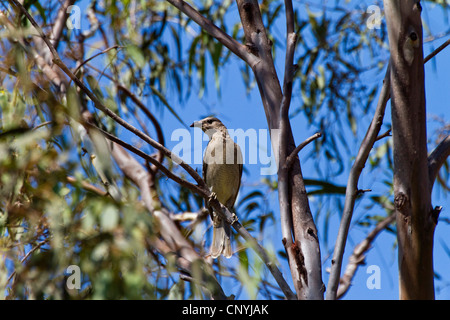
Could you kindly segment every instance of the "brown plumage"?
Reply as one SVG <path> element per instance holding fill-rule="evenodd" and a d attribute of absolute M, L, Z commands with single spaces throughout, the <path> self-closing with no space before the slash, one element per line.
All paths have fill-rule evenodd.
<path fill-rule="evenodd" d="M 230 137 L 227 129 L 220 120 L 214 117 L 208 117 L 199 121 L 193 123 L 190 127 L 199 127 L 209 136 L 210 140 L 204 154 L 203 163 L 203 177 L 210 190 L 222 204 L 232 211 L 239 190 L 243 166 L 243 160 L 241 151 L 238 145 Z M 218 258 L 221 254 L 228 258 L 232 257 L 231 236 L 231 226 L 221 219 L 219 215 L 208 206 L 213 224 L 213 238 L 210 250 L 210 253 L 213 258 Z"/>

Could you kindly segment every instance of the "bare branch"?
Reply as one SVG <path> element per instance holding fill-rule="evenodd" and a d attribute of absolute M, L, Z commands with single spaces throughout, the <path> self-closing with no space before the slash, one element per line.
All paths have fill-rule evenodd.
<path fill-rule="evenodd" d="M 184 1 L 180 0 L 166 0 L 171 4 L 185 14 L 200 26 L 204 30 L 224 45 L 231 51 L 244 61 L 251 66 L 257 62 L 257 58 L 247 51 L 246 47 L 238 42 L 222 30 L 215 25 L 214 23 L 207 19 L 202 15 L 195 9 Z"/>
<path fill-rule="evenodd" d="M 342 277 L 340 281 L 339 287 L 337 293 L 337 299 L 340 299 L 348 290 L 350 288 L 351 282 L 356 272 L 358 267 L 364 263 L 365 258 L 365 254 L 371 247 L 371 245 L 380 232 L 387 228 L 391 223 L 395 221 L 395 214 L 392 214 L 379 222 L 363 241 L 358 244 L 354 249 L 352 254 L 349 258 L 349 261 Z"/>
<path fill-rule="evenodd" d="M 155 129 L 158 139 L 158 141 L 161 145 L 165 146 L 164 134 L 160 125 L 158 121 L 151 111 L 127 88 L 120 84 L 116 84 L 118 89 L 124 92 L 139 108 L 149 118 L 153 125 Z M 162 163 L 164 155 L 159 149 L 158 152 L 158 156 L 156 160 L 161 163 Z M 154 175 L 157 171 L 157 167 L 152 167 L 152 171 Z"/>
<path fill-rule="evenodd" d="M 285 164 L 288 169 L 292 166 L 293 163 L 296 159 L 298 153 L 306 146 L 313 141 L 321 137 L 323 133 L 319 132 L 308 138 L 293 150 L 291 154 L 287 157 L 286 162 L 286 164 Z"/>
<path fill-rule="evenodd" d="M 299 258 L 299 252 L 293 240 L 293 228 L 291 202 L 289 192 L 289 171 L 286 165 L 288 150 L 288 137 L 290 128 L 289 117 L 289 111 L 292 93 L 294 71 L 294 67 L 293 63 L 297 36 L 294 32 L 294 25 L 292 1 L 285 0 L 286 16 L 286 47 L 285 68 L 283 86 L 283 92 L 280 109 L 279 122 L 280 134 L 279 138 L 278 175 L 278 192 L 280 211 L 282 238 L 282 242 L 285 248 L 287 255 L 292 277 L 294 281 L 294 286 L 299 297 L 303 284 L 306 280 L 301 278 L 306 274 L 298 271 L 304 269 L 303 263 Z"/>
<path fill-rule="evenodd" d="M 426 57 L 424 59 L 424 63 L 428 62 L 431 59 L 435 56 L 450 44 L 450 39 L 449 39 L 446 41 L 440 46 L 431 53 Z"/>
<path fill-rule="evenodd" d="M 84 65 L 86 64 L 93 59 L 97 57 L 110 51 L 110 50 L 123 48 L 123 46 L 115 45 L 110 47 L 106 49 L 105 49 L 98 53 L 92 56 L 81 63 L 77 66 L 77 68 L 72 72 L 75 74 L 77 74 L 78 70 Z"/>
<path fill-rule="evenodd" d="M 377 137 L 375 141 L 378 141 L 386 137 L 390 137 L 391 135 L 391 128 L 389 129 L 385 132 L 382 134 L 378 136 Z"/>
<path fill-rule="evenodd" d="M 286 21 L 286 29 L 287 35 L 294 33 L 295 25 L 295 17 L 293 7 L 292 0 L 285 0 Z"/>
<path fill-rule="evenodd" d="M 170 216 L 172 220 L 182 222 L 188 221 L 192 221 L 198 219 L 199 216 L 203 214 L 203 210 L 199 211 L 201 212 L 183 212 L 175 214 L 171 214 Z"/>
<path fill-rule="evenodd" d="M 423 53 L 423 32 L 420 1 L 415 0 L 384 0 L 390 53 L 391 75 L 391 115 L 392 123 L 394 176 L 393 183 L 395 208 L 397 220 L 398 257 L 399 275 L 399 293 L 400 299 L 435 299 L 433 262 L 433 240 L 435 224 L 432 214 L 431 196 L 429 192 L 429 181 L 427 157 L 426 107 L 425 85 L 424 81 L 425 77 Z"/>
<path fill-rule="evenodd" d="M 234 222 L 230 221 L 233 227 L 250 245 L 250 246 L 258 255 L 265 264 L 275 279 L 278 285 L 287 299 L 290 300 L 296 300 L 296 295 L 292 291 L 281 273 L 276 265 L 276 263 L 272 261 L 264 249 L 257 241 L 239 222 L 235 220 Z M 222 206 L 222 211 L 218 212 L 222 213 L 229 210 L 226 207 Z M 213 204 L 214 209 L 219 208 L 218 206 Z M 216 203 L 220 204 L 217 200 Z"/>
<path fill-rule="evenodd" d="M 374 116 L 366 134 L 362 142 L 356 158 L 350 172 L 347 184 L 344 209 L 332 259 L 331 272 L 328 283 L 326 299 L 335 301 L 339 282 L 343 256 L 344 251 L 356 199 L 358 195 L 358 180 L 378 135 L 383 121 L 386 105 L 390 95 L 390 66 L 388 65 L 382 88 Z"/>
<path fill-rule="evenodd" d="M 115 143 L 130 151 L 153 164 L 160 170 L 169 178 L 179 184 L 202 196 L 203 197 L 207 197 L 209 194 L 208 190 L 201 187 L 181 178 L 173 173 L 163 165 L 151 156 L 129 144 L 125 142 L 111 134 L 98 127 L 90 122 L 85 122 L 84 124 L 102 133 L 106 138 Z"/>
<path fill-rule="evenodd" d="M 76 178 L 71 176 L 67 176 L 66 179 L 67 182 L 71 184 L 76 186 L 76 185 L 80 184 L 82 188 L 86 190 L 97 194 L 101 196 L 106 196 L 108 193 L 105 191 L 85 181 L 83 181 L 79 182 Z"/>

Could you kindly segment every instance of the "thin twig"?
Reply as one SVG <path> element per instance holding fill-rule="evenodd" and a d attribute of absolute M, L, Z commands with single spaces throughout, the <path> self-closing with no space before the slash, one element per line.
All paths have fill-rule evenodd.
<path fill-rule="evenodd" d="M 428 157 L 429 184 L 430 191 L 431 193 L 436 178 L 440 169 L 450 155 L 450 135 L 449 135 L 443 139 L 436 148 L 432 151 Z"/>
<path fill-rule="evenodd" d="M 386 137 L 392 136 L 391 135 L 391 128 L 389 129 L 385 132 L 382 134 L 378 136 L 377 137 L 375 141 L 378 141 Z"/>
<path fill-rule="evenodd" d="M 127 88 L 120 83 L 116 83 L 117 88 L 125 93 L 138 107 L 150 120 L 153 124 L 158 138 L 158 142 L 162 145 L 165 146 L 164 134 L 160 125 L 158 121 L 151 111 Z M 159 149 L 158 154 L 157 161 L 162 163 L 164 155 Z M 151 170 L 153 175 L 157 173 L 157 168 L 155 165 Z"/>
<path fill-rule="evenodd" d="M 86 64 L 90 61 L 97 57 L 110 51 L 110 50 L 124 48 L 123 46 L 115 45 L 105 49 L 98 53 L 85 60 L 81 63 L 77 67 L 73 72 L 74 74 L 78 74 L 77 73 L 82 66 Z M 70 86 L 70 83 L 69 84 Z"/>
<path fill-rule="evenodd" d="M 106 138 L 115 143 L 132 152 L 142 158 L 148 161 L 159 168 L 167 177 L 179 184 L 204 197 L 208 197 L 209 194 L 207 190 L 179 177 L 173 173 L 163 165 L 151 156 L 147 154 L 139 149 L 127 143 L 113 135 L 91 123 L 85 121 L 85 124 L 103 134 Z"/>
<path fill-rule="evenodd" d="M 286 164 L 287 169 L 290 169 L 297 156 L 298 153 L 306 146 L 313 141 L 321 137 L 323 133 L 319 132 L 308 138 L 293 150 L 291 154 L 287 157 L 285 166 Z"/>
<path fill-rule="evenodd" d="M 34 247 L 21 259 L 21 263 L 24 263 L 27 258 L 34 252 L 49 241 L 50 241 L 50 238 L 47 238 L 40 242 Z M 9 283 L 14 276 L 16 275 L 16 271 L 14 270 L 8 278 L 6 283 Z"/>
<path fill-rule="evenodd" d="M 350 288 L 351 282 L 355 274 L 357 269 L 360 265 L 364 264 L 365 257 L 365 253 L 371 248 L 371 245 L 380 232 L 384 230 L 393 222 L 394 222 L 396 217 L 395 214 L 392 214 L 387 217 L 381 221 L 377 223 L 373 230 L 368 234 L 366 238 L 355 247 L 352 254 L 349 258 L 349 261 L 342 277 L 340 283 L 337 293 L 337 299 L 341 298 L 348 290 Z"/>
<path fill-rule="evenodd" d="M 431 59 L 435 56 L 450 44 L 450 39 L 449 39 L 446 41 L 440 46 L 427 56 L 424 59 L 424 63 L 428 62 Z"/>
<path fill-rule="evenodd" d="M 67 182 L 75 186 L 80 183 L 82 188 L 86 190 L 97 194 L 101 196 L 106 196 L 108 193 L 105 191 L 85 181 L 78 181 L 75 177 L 69 176 L 67 176 L 66 179 Z"/>

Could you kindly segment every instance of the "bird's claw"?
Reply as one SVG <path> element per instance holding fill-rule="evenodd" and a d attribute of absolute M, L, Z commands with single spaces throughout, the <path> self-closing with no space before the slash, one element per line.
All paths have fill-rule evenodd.
<path fill-rule="evenodd" d="M 217 194 L 215 192 L 211 192 L 208 198 L 208 204 L 212 201 L 217 200 Z"/>

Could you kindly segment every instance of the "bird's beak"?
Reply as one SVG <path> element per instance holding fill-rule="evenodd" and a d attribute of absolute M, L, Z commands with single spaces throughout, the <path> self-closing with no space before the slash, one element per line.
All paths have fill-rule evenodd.
<path fill-rule="evenodd" d="M 199 121 L 195 121 L 197 122 L 193 122 L 190 126 L 191 127 L 200 127 L 201 129 L 201 122 Z"/>

